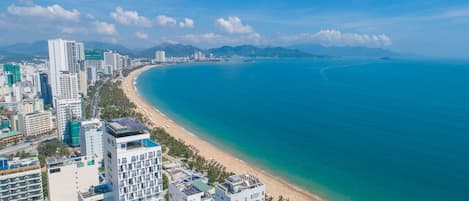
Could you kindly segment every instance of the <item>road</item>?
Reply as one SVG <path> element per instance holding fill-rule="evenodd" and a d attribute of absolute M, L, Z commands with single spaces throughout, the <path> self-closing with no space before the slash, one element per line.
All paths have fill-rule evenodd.
<path fill-rule="evenodd" d="M 103 80 L 99 86 L 97 86 L 95 93 L 92 98 L 91 103 L 91 118 L 99 118 L 99 97 L 100 91 L 102 87 L 108 80 L 108 78 L 107 78 Z"/>
<path fill-rule="evenodd" d="M 18 152 L 19 151 L 27 151 L 32 149 L 32 148 L 36 149 L 38 145 L 39 144 L 44 141 L 54 139 L 58 138 L 57 137 L 57 136 L 54 132 L 54 134 L 43 136 L 34 140 L 30 142 L 24 142 L 24 141 L 15 145 L 9 145 L 5 148 L 0 150 L 0 155 L 7 155 Z"/>

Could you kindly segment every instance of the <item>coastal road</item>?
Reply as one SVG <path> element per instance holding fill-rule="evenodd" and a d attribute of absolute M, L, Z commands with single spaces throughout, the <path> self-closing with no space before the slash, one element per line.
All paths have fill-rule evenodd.
<path fill-rule="evenodd" d="M 36 139 L 30 142 L 22 142 L 15 145 L 9 145 L 5 148 L 0 150 L 0 155 L 7 155 L 15 153 L 22 150 L 27 151 L 32 149 L 36 149 L 38 145 L 42 142 L 47 140 L 51 140 L 57 138 L 57 136 L 56 134 L 52 134 L 50 135 L 46 135 Z"/>
<path fill-rule="evenodd" d="M 91 103 L 92 110 L 91 111 L 91 118 L 98 118 L 99 116 L 99 97 L 100 91 L 102 87 L 108 80 L 108 78 L 105 78 L 102 83 L 98 86 L 97 87 L 95 93 L 92 98 Z"/>

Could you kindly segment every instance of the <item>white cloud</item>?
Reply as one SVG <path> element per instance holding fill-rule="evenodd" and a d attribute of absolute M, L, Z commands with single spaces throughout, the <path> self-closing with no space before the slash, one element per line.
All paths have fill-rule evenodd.
<path fill-rule="evenodd" d="M 144 40 L 148 39 L 148 34 L 147 34 L 143 32 L 136 32 L 135 34 L 137 38 Z"/>
<path fill-rule="evenodd" d="M 254 31 L 252 27 L 248 25 L 244 25 L 239 17 L 235 16 L 231 16 L 227 18 L 229 19 L 220 18 L 216 21 L 219 26 L 225 31 L 229 33 L 243 34 L 255 32 Z"/>
<path fill-rule="evenodd" d="M 80 27 L 62 27 L 61 29 L 61 33 L 68 34 L 87 34 L 87 29 Z"/>
<path fill-rule="evenodd" d="M 354 46 L 377 47 L 382 47 L 391 45 L 392 41 L 390 37 L 384 34 L 377 34 L 375 35 L 371 34 L 347 33 L 343 33 L 340 31 L 332 29 L 328 30 L 321 30 L 315 33 L 304 33 L 293 35 L 288 35 L 280 36 L 278 43 L 290 44 L 295 43 L 305 43 L 303 42 L 312 43 L 317 43 L 326 46 Z"/>
<path fill-rule="evenodd" d="M 193 43 L 210 43 L 215 44 L 223 42 L 229 43 L 234 41 L 222 35 L 217 34 L 213 33 L 205 33 L 203 34 L 189 34 L 182 36 L 182 39 Z"/>
<path fill-rule="evenodd" d="M 185 18 L 184 21 L 179 22 L 179 26 L 183 28 L 193 28 L 194 26 L 194 22 L 193 20 L 189 18 Z"/>
<path fill-rule="evenodd" d="M 96 31 L 98 34 L 107 35 L 113 35 L 117 34 L 117 32 L 114 24 L 108 23 L 107 22 L 95 21 L 94 23 L 96 30 Z"/>
<path fill-rule="evenodd" d="M 23 16 L 40 17 L 52 19 L 66 20 L 75 21 L 79 21 L 80 17 L 80 13 L 77 9 L 69 10 L 64 9 L 63 7 L 57 4 L 55 4 L 51 6 L 43 7 L 38 5 L 24 6 L 17 6 L 13 4 L 9 6 L 7 10 L 11 14 L 19 16 Z"/>
<path fill-rule="evenodd" d="M 176 25 L 177 21 L 173 18 L 165 15 L 160 15 L 156 17 L 156 20 L 159 25 L 164 25 L 162 26 L 169 25 Z"/>
<path fill-rule="evenodd" d="M 392 44 L 391 40 L 388 36 L 384 34 L 374 35 L 363 34 L 353 33 L 343 33 L 337 30 L 322 30 L 312 35 L 311 34 L 311 39 L 323 45 L 330 46 L 364 46 L 375 47 L 388 46 Z"/>
<path fill-rule="evenodd" d="M 151 27 L 152 25 L 151 21 L 147 18 L 143 16 L 139 15 L 140 14 L 136 11 L 127 11 L 120 7 L 117 7 L 115 11 L 110 13 L 110 17 L 120 24 L 129 25 L 133 25 L 147 27 Z"/>

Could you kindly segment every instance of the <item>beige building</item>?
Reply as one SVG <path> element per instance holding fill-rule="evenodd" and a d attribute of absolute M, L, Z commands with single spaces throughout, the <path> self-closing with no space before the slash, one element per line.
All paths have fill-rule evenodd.
<path fill-rule="evenodd" d="M 52 126 L 52 115 L 50 111 L 46 111 L 44 112 L 37 112 L 19 115 L 19 130 L 22 132 L 27 136 L 35 136 L 47 133 L 51 131 L 53 127 Z"/>
<path fill-rule="evenodd" d="M 99 183 L 99 165 L 94 157 L 84 156 L 86 157 L 68 158 L 49 158 L 46 160 L 47 166 L 48 185 L 49 193 L 49 200 L 52 201 L 79 201 L 79 192 L 87 192 L 91 186 L 97 186 Z"/>

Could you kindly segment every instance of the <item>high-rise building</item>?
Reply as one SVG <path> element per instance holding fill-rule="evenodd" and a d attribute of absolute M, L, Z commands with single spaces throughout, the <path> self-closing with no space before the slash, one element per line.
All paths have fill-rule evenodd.
<path fill-rule="evenodd" d="M 162 63 L 166 62 L 165 51 L 158 50 L 160 51 L 156 51 L 155 54 L 155 61 L 157 62 Z"/>
<path fill-rule="evenodd" d="M 50 80 L 52 92 L 53 101 L 54 107 L 56 100 L 60 95 L 61 91 L 60 78 L 60 72 L 65 71 L 72 73 L 79 73 L 80 69 L 80 61 L 84 60 L 84 47 L 83 43 L 68 40 L 58 39 L 48 40 L 49 56 L 49 64 Z"/>
<path fill-rule="evenodd" d="M 46 158 L 49 196 L 49 201 L 78 201 L 78 193 L 81 191 L 87 191 L 90 187 L 99 185 L 99 165 L 94 157 L 84 156 L 85 157 L 69 158 Z"/>
<path fill-rule="evenodd" d="M 252 175 L 246 174 L 244 175 L 233 175 L 227 178 L 225 182 L 215 186 L 215 201 L 237 201 L 241 200 L 246 201 L 265 201 L 265 185 L 259 181 L 259 179 Z"/>
<path fill-rule="evenodd" d="M 94 66 L 90 66 L 86 68 L 87 72 L 87 80 L 90 85 L 94 85 L 94 84 L 98 79 L 97 68 Z"/>
<path fill-rule="evenodd" d="M 75 120 L 73 121 L 81 120 L 82 116 L 82 103 L 80 99 L 60 99 L 62 100 L 57 100 L 56 113 L 57 129 L 58 139 L 64 141 L 66 136 L 68 135 L 68 130 L 66 129 L 68 120 Z"/>
<path fill-rule="evenodd" d="M 87 97 L 88 84 L 87 73 L 86 69 L 82 69 L 84 70 L 81 70 L 79 76 L 80 90 L 81 94 L 85 97 Z"/>
<path fill-rule="evenodd" d="M 21 77 L 20 66 L 11 64 L 4 64 L 3 66 L 3 70 L 7 77 L 8 86 L 11 87 L 16 83 L 21 81 Z"/>
<path fill-rule="evenodd" d="M 39 161 L 37 158 L 32 158 L 13 160 L 9 161 L 8 159 L 0 159 L 0 201 L 21 200 L 41 201 L 45 199 L 44 198 L 42 188 L 42 184 L 41 169 Z"/>
<path fill-rule="evenodd" d="M 89 156 L 94 156 L 99 159 L 103 159 L 103 146 L 102 142 L 103 134 L 102 124 L 100 120 L 96 119 L 91 119 L 93 120 L 83 121 L 81 122 L 80 135 L 80 151 L 82 155 Z"/>
<path fill-rule="evenodd" d="M 80 98 L 79 93 L 79 87 L 78 74 L 76 73 L 71 73 L 67 71 L 61 71 L 59 75 L 60 92 L 58 96 L 58 99 L 78 99 Z"/>
<path fill-rule="evenodd" d="M 48 75 L 45 73 L 41 72 L 40 74 L 39 72 L 40 90 L 40 95 L 43 100 L 45 105 L 52 105 L 52 100 L 51 87 L 48 80 Z"/>
<path fill-rule="evenodd" d="M 161 146 L 150 139 L 150 135 L 146 129 L 141 123 L 134 119 L 122 118 L 105 123 L 105 132 L 103 136 L 104 159 L 105 169 L 106 181 L 112 188 L 115 200 L 124 201 L 136 200 L 163 201 L 163 192 Z"/>
<path fill-rule="evenodd" d="M 52 116 L 50 111 L 45 111 L 43 112 L 36 112 L 24 114 L 20 114 L 19 117 L 19 130 L 25 134 L 23 135 L 30 136 L 35 136 L 47 133 L 51 131 L 52 129 L 52 120 L 51 118 Z"/>

